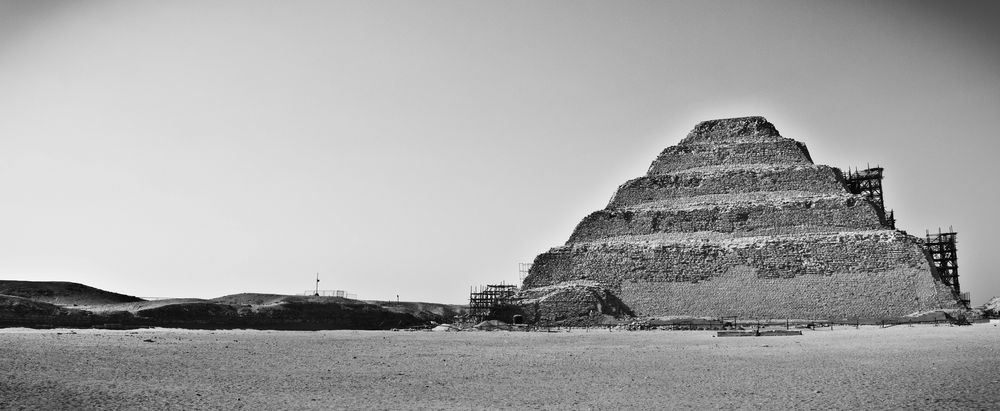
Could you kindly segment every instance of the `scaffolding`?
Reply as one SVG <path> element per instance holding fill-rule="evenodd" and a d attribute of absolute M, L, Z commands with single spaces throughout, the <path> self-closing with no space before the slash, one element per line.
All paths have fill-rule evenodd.
<path fill-rule="evenodd" d="M 318 288 L 314 290 L 307 290 L 299 295 L 308 296 L 335 297 L 341 297 L 351 299 L 357 299 L 357 294 L 353 293 L 346 292 L 345 290 L 323 290 Z"/>
<path fill-rule="evenodd" d="M 957 259 L 957 234 L 950 226 L 948 232 L 941 232 L 940 227 L 938 233 L 933 234 L 928 231 L 926 233 L 925 246 L 930 256 L 932 262 L 942 282 L 949 286 L 965 305 L 968 306 L 970 302 L 968 293 L 962 293 L 960 288 Z"/>
<path fill-rule="evenodd" d="M 895 229 L 895 222 L 894 213 L 891 209 L 887 214 L 885 209 L 882 184 L 883 174 L 883 168 L 877 166 L 873 168 L 870 167 L 859 171 L 856 169 L 852 172 L 849 168 L 846 180 L 848 191 L 853 194 L 862 195 L 875 206 L 881 218 L 883 218 L 885 226 L 891 229 Z"/>
<path fill-rule="evenodd" d="M 517 286 L 505 284 L 499 284 L 489 285 L 470 288 L 469 309 L 469 317 L 476 323 L 490 319 L 494 319 L 503 312 L 504 308 L 508 308 L 512 305 L 514 297 L 517 291 Z"/>

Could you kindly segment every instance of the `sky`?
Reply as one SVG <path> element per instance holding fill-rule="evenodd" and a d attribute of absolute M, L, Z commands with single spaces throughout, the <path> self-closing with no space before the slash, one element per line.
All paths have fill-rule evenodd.
<path fill-rule="evenodd" d="M 470 286 L 517 281 L 519 264 L 565 241 L 582 217 L 605 206 L 619 184 L 643 174 L 661 149 L 676 144 L 701 120 L 762 114 L 785 136 L 806 143 L 816 163 L 840 167 L 884 166 L 885 203 L 896 212 L 897 227 L 915 235 L 951 226 L 958 232 L 959 280 L 976 305 L 1000 294 L 1000 279 L 989 257 L 1000 223 L 993 212 L 1000 199 L 995 177 L 1000 175 L 1000 24 L 1000 2 L 600 1 L 0 1 L 0 279 L 71 281 L 135 296 L 208 298 L 241 292 L 295 294 L 312 289 L 318 272 L 321 289 L 342 289 L 363 299 L 466 303 Z"/>

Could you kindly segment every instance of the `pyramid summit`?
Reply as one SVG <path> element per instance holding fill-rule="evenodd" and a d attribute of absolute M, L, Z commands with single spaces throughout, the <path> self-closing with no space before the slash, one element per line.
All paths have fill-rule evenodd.
<path fill-rule="evenodd" d="M 829 319 L 834 318 L 873 319 L 896 317 L 919 311 L 963 308 L 957 281 L 949 282 L 922 240 L 895 229 L 893 216 L 885 211 L 881 197 L 881 168 L 846 175 L 838 168 L 814 164 L 805 144 L 784 137 L 763 116 L 702 121 L 677 145 L 662 150 L 645 175 L 621 184 L 606 207 L 583 218 L 565 243 L 537 256 L 524 282 L 522 293 L 528 318 L 555 320 L 581 313 L 628 313 L 639 316 L 692 316 Z"/>
<path fill-rule="evenodd" d="M 701 142 L 706 143 L 737 140 L 741 139 L 746 140 L 767 140 L 771 138 L 780 138 L 780 135 L 772 123 L 768 122 L 764 117 L 756 116 L 711 120 L 699 122 L 682 142 L 682 144 L 688 144 Z"/>
<path fill-rule="evenodd" d="M 699 123 L 678 145 L 666 148 L 649 167 L 648 175 L 668 174 L 675 171 L 710 166 L 772 165 L 813 164 L 805 145 L 789 138 L 782 137 L 774 126 L 763 117 L 744 117 L 742 118 L 712 120 Z"/>

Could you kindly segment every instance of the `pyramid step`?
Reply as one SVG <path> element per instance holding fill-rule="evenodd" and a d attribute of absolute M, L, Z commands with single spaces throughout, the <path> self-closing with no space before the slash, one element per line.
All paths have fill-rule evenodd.
<path fill-rule="evenodd" d="M 773 165 L 769 166 L 725 166 L 703 167 L 667 174 L 641 177 L 628 181 L 620 186 L 607 208 L 618 208 L 664 200 L 703 195 L 784 191 L 803 191 L 817 193 L 847 193 L 846 189 L 834 168 L 823 165 Z"/>
<path fill-rule="evenodd" d="M 777 201 L 772 203 L 736 202 L 727 204 L 687 205 L 681 209 L 661 208 L 600 210 L 589 215 L 580 222 L 567 243 L 587 242 L 612 237 L 632 235 L 645 235 L 663 232 L 689 232 L 710 231 L 740 235 L 787 234 L 807 232 L 831 232 L 882 229 L 882 223 L 874 207 L 860 196 L 845 194 L 838 196 L 800 197 L 795 201 Z"/>
<path fill-rule="evenodd" d="M 804 144 L 788 139 L 782 138 L 775 141 L 757 142 L 739 142 L 720 144 L 683 144 L 669 147 L 663 150 L 649 168 L 647 175 L 660 175 L 682 170 L 714 165 L 738 165 L 742 164 L 779 165 L 807 165 L 813 163 Z"/>

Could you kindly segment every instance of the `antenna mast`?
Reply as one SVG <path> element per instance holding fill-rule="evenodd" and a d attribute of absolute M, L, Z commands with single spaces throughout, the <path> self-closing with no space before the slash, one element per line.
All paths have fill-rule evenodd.
<path fill-rule="evenodd" d="M 316 284 L 315 289 L 314 296 L 319 296 L 318 288 L 319 284 L 320 281 L 318 272 L 317 271 L 316 278 Z"/>

